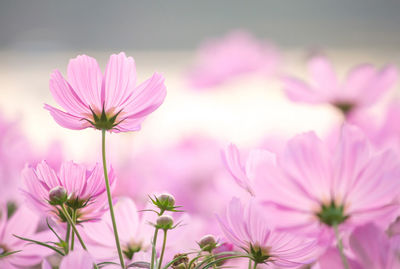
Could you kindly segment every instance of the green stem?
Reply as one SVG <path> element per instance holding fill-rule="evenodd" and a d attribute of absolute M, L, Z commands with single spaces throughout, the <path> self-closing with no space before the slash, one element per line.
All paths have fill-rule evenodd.
<path fill-rule="evenodd" d="M 110 185 L 108 177 L 107 167 L 106 160 L 106 156 L 105 141 L 106 131 L 104 128 L 102 131 L 102 155 L 104 174 L 106 188 L 109 207 L 110 214 L 112 222 L 114 235 L 117 248 L 120 261 L 121 268 L 125 268 L 124 258 L 120 244 L 115 217 L 113 207 L 112 198 L 110 189 Z"/>
<path fill-rule="evenodd" d="M 162 248 L 159 261 L 158 265 L 158 269 L 161 269 L 162 262 L 164 255 L 166 245 L 167 237 L 167 231 L 169 230 L 165 229 L 164 228 L 164 232 L 163 241 Z"/>
<path fill-rule="evenodd" d="M 345 269 L 349 269 L 350 268 L 346 257 L 344 254 L 343 248 L 343 244 L 339 234 L 338 225 L 335 223 L 333 226 L 335 234 L 335 235 L 337 242 L 337 247 L 339 251 L 342 262 Z"/>
<path fill-rule="evenodd" d="M 72 252 L 74 249 L 75 235 L 74 231 L 72 231 L 71 236 L 71 242 L 70 246 Z M 72 219 L 74 224 L 76 224 L 76 212 L 74 209 L 72 212 Z"/>
<path fill-rule="evenodd" d="M 251 269 L 252 267 L 252 260 L 250 259 L 249 258 L 248 269 Z"/>
<path fill-rule="evenodd" d="M 69 241 L 70 237 L 71 227 L 69 223 L 67 223 L 67 231 L 65 241 L 67 245 L 66 244 L 65 254 L 68 254 L 69 252 Z"/>
<path fill-rule="evenodd" d="M 155 228 L 155 230 L 152 243 L 152 251 L 150 268 L 153 269 L 155 268 L 154 264 L 156 252 L 156 247 L 158 232 L 159 229 L 157 228 Z"/>
<path fill-rule="evenodd" d="M 72 229 L 75 233 L 82 246 L 83 249 L 86 250 L 88 250 L 87 249 L 76 227 L 73 222 L 73 221 L 70 216 L 66 209 L 64 204 L 62 204 L 61 207 L 62 211 L 66 218 Z"/>

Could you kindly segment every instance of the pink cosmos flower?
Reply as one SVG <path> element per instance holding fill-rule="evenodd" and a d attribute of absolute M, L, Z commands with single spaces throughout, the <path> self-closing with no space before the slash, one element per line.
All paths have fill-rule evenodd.
<path fill-rule="evenodd" d="M 154 228 L 148 224 L 149 219 L 145 217 L 140 218 L 135 204 L 131 199 L 125 198 L 119 199 L 114 208 L 117 226 L 118 228 L 121 245 L 127 264 L 129 264 L 134 261 L 149 261 L 151 249 L 151 239 L 154 232 Z M 84 223 L 83 235 L 85 238 L 89 252 L 92 253 L 95 259 L 101 261 L 118 261 L 118 254 L 114 242 L 114 235 L 111 220 L 109 213 L 106 213 L 100 222 Z"/>
<path fill-rule="evenodd" d="M 400 268 L 400 258 L 398 254 L 400 250 L 400 237 L 397 236 L 390 238 L 382 230 L 372 223 L 368 223 L 356 228 L 352 233 L 349 240 L 349 247 L 348 254 L 351 258 L 347 257 L 349 263 L 350 269 L 395 269 Z M 322 269 L 337 269 L 344 268 L 339 254 L 337 249 L 329 249 L 319 260 L 319 267 Z"/>
<path fill-rule="evenodd" d="M 147 115 L 159 107 L 165 98 L 166 92 L 163 76 L 157 73 L 141 84 L 136 85 L 136 69 L 134 59 L 122 53 L 111 55 L 103 76 L 95 59 L 85 55 L 81 55 L 74 59 L 70 60 L 67 71 L 68 81 L 63 78 L 60 71 L 56 70 L 52 73 L 50 81 L 50 91 L 57 102 L 66 112 L 60 110 L 46 104 L 45 109 L 49 110 L 56 122 L 66 128 L 78 130 L 90 127 L 98 129 L 104 129 L 114 132 L 136 131 L 140 129 L 141 123 Z"/>
<path fill-rule="evenodd" d="M 323 104 L 328 103 L 335 106 L 345 114 L 348 114 L 356 108 L 361 108 L 370 106 L 378 101 L 383 94 L 393 87 L 398 78 L 398 72 L 396 67 L 392 66 L 386 66 L 380 70 L 369 64 L 365 64 L 354 67 L 347 76 L 344 82 L 340 82 L 336 74 L 332 65 L 326 57 L 318 56 L 311 59 L 308 67 L 312 82 L 308 83 L 294 77 L 288 76 L 283 79 L 285 92 L 290 99 L 296 102 L 302 102 L 314 104 Z"/>
<path fill-rule="evenodd" d="M 20 200 L 18 189 L 21 183 L 20 176 L 20 172 L 23 168 L 26 162 L 33 159 L 33 155 L 30 143 L 27 138 L 23 134 L 18 123 L 14 121 L 9 121 L 0 116 L 0 190 L 0 203 L 5 203 L 11 201 L 15 202 Z M 25 154 L 21 154 L 22 151 Z"/>
<path fill-rule="evenodd" d="M 103 214 L 108 208 L 106 207 L 107 199 L 105 191 L 106 191 L 103 174 L 103 168 L 97 163 L 93 169 L 87 169 L 84 165 L 76 164 L 71 161 L 62 163 L 59 173 L 57 173 L 48 165 L 46 161 L 42 161 L 35 168 L 31 167 L 27 167 L 21 172 L 25 183 L 25 187 L 23 191 L 27 198 L 27 202 L 42 213 L 49 213 L 54 217 L 60 221 L 64 221 L 64 216 L 60 213 L 58 208 L 49 203 L 49 192 L 53 189 L 60 186 L 66 190 L 68 196 L 68 200 L 65 206 L 77 211 L 77 222 L 91 221 L 100 219 Z M 112 168 L 109 173 L 110 184 L 114 187 L 115 178 Z"/>
<path fill-rule="evenodd" d="M 312 262 L 311 258 L 315 254 L 316 246 L 315 241 L 296 237 L 287 233 L 278 232 L 269 228 L 269 216 L 252 201 L 244 207 L 238 198 L 233 198 L 227 207 L 226 216 L 218 218 L 221 228 L 227 239 L 250 255 L 254 261 L 260 264 L 273 265 L 285 268 L 298 267 Z"/>
<path fill-rule="evenodd" d="M 50 239 L 48 233 L 44 232 L 37 234 L 35 233 L 39 223 L 39 216 L 35 214 L 30 210 L 24 206 L 21 206 L 9 219 L 7 216 L 7 211 L 6 207 L 0 207 L 0 268 L 5 269 L 14 269 L 36 265 L 43 259 L 43 257 L 50 254 L 51 250 L 40 246 L 29 244 L 27 242 L 17 238 L 14 235 L 37 240 L 46 241 Z M 2 256 L 16 251 L 16 253 L 2 257 Z"/>
<path fill-rule="evenodd" d="M 397 236 L 390 238 L 380 229 L 376 225 L 369 223 L 355 229 L 350 237 L 350 247 L 361 267 L 365 269 L 393 269 L 400 268 L 400 259 L 399 255 L 400 247 L 400 237 Z"/>
<path fill-rule="evenodd" d="M 59 269 L 91 269 L 95 267 L 93 267 L 94 261 L 92 257 L 87 251 L 81 250 L 75 250 L 63 258 L 60 264 Z M 42 264 L 42 269 L 52 269 L 51 265 L 45 260 L 44 260 Z"/>
<path fill-rule="evenodd" d="M 198 60 L 196 64 L 188 75 L 188 79 L 191 86 L 199 89 L 206 88 L 218 85 L 230 79 L 244 74 L 255 73 L 261 73 L 265 75 L 272 75 L 277 73 L 280 60 L 280 56 L 277 50 L 271 45 L 258 41 L 248 33 L 241 31 L 235 31 L 220 39 L 211 40 L 202 45 L 198 53 Z"/>
<path fill-rule="evenodd" d="M 397 210 L 398 204 L 395 198 L 400 193 L 400 164 L 398 160 L 398 156 L 391 151 L 377 152 L 371 148 L 365 137 L 357 128 L 345 125 L 342 130 L 340 139 L 333 149 L 323 142 L 312 132 L 299 135 L 289 141 L 283 154 L 277 156 L 276 161 L 270 157 L 271 153 L 262 150 L 255 153 L 245 166 L 250 168 L 245 171 L 236 157 L 229 151 L 225 152 L 227 160 L 231 160 L 228 167 L 234 174 L 238 178 L 253 191 L 255 196 L 260 199 L 265 206 L 271 206 L 278 211 L 281 229 L 295 231 L 315 236 L 320 233 L 328 235 L 327 239 L 332 240 L 333 233 L 331 227 L 337 224 L 341 229 L 352 228 L 365 222 L 374 221 L 383 225 L 387 225 L 394 210 Z"/>

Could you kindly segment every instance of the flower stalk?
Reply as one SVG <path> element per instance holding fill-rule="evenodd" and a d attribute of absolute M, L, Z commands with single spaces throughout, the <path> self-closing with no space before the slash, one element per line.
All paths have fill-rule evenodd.
<path fill-rule="evenodd" d="M 109 181 L 106 160 L 106 155 L 105 142 L 106 130 L 102 128 L 102 157 L 104 173 L 105 182 L 106 188 L 109 207 L 110 214 L 112 222 L 114 235 L 115 240 L 119 257 L 120 261 L 121 268 L 125 268 L 124 258 L 120 244 L 115 217 L 112 200 Z"/>
<path fill-rule="evenodd" d="M 343 243 L 341 238 L 340 237 L 339 231 L 338 228 L 338 224 L 336 223 L 333 224 L 333 230 L 334 228 L 335 235 L 337 242 L 337 247 L 339 251 L 342 262 L 345 269 L 349 269 L 350 268 L 346 257 L 344 254 L 343 247 Z"/>
<path fill-rule="evenodd" d="M 75 233 L 81 245 L 84 250 L 88 250 L 87 249 L 73 221 L 71 217 L 67 211 L 64 204 L 61 204 L 61 208 L 64 215 L 67 220 L 67 221 L 71 227 L 73 232 Z M 72 240 L 73 236 L 71 239 Z"/>

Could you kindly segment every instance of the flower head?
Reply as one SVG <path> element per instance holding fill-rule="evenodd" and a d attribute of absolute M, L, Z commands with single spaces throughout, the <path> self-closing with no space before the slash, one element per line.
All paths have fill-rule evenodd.
<path fill-rule="evenodd" d="M 332 226 L 337 225 L 342 228 L 352 228 L 366 222 L 373 221 L 386 225 L 397 204 L 395 197 L 400 191 L 400 164 L 397 155 L 391 151 L 378 152 L 372 149 L 364 136 L 357 128 L 345 125 L 342 130 L 340 139 L 333 149 L 321 140 L 312 132 L 299 135 L 289 141 L 283 154 L 278 156 L 276 162 L 262 157 L 263 153 L 257 158 L 252 158 L 249 165 L 250 171 L 246 173 L 247 178 L 250 185 L 264 205 L 273 207 L 277 210 L 282 221 L 281 228 L 287 230 L 303 231 L 307 234 L 316 234 L 321 232 L 327 235 L 332 235 Z"/>
<path fill-rule="evenodd" d="M 339 81 L 332 65 L 326 57 L 318 56 L 313 58 L 309 62 L 309 72 L 312 80 L 309 84 L 297 78 L 288 76 L 284 78 L 284 88 L 287 95 L 292 101 L 318 104 L 329 103 L 341 110 L 344 114 L 348 114 L 356 108 L 369 106 L 377 102 L 382 95 L 395 85 L 398 77 L 397 69 L 393 66 L 387 66 L 381 69 L 377 69 L 373 66 L 369 64 L 365 64 L 357 66 L 350 71 L 346 79 L 343 83 Z"/>
<path fill-rule="evenodd" d="M 243 206 L 239 199 L 233 198 L 227 209 L 226 216 L 222 218 L 218 218 L 221 228 L 228 240 L 238 247 L 242 249 L 258 264 L 271 264 L 280 267 L 297 267 L 312 262 L 311 257 L 315 254 L 316 246 L 315 241 L 306 239 L 299 238 L 287 233 L 278 232 L 270 228 L 268 219 L 268 215 L 251 201 L 248 205 Z"/>
<path fill-rule="evenodd" d="M 63 78 L 60 71 L 56 70 L 52 73 L 50 81 L 50 90 L 53 96 L 65 112 L 46 104 L 45 109 L 49 110 L 56 122 L 66 128 L 78 130 L 90 127 L 114 132 L 137 131 L 145 117 L 159 107 L 165 98 L 166 92 L 163 76 L 157 73 L 141 84 L 136 85 L 136 69 L 134 59 L 122 53 L 111 55 L 103 76 L 95 59 L 85 55 L 81 55 L 74 59 L 70 60 L 67 71 L 68 81 Z"/>
<path fill-rule="evenodd" d="M 188 75 L 188 79 L 192 87 L 200 89 L 216 86 L 223 83 L 232 78 L 251 73 L 260 73 L 269 75 L 273 75 L 277 72 L 280 62 L 280 56 L 277 50 L 272 46 L 256 39 L 248 33 L 241 31 L 235 31 L 222 38 L 206 42 L 199 50 L 197 63 Z"/>
<path fill-rule="evenodd" d="M 46 241 L 50 239 L 47 232 L 45 232 L 38 234 L 36 233 L 39 223 L 39 216 L 24 206 L 22 206 L 11 216 L 7 216 L 7 210 L 4 206 L 0 208 L 0 268 L 15 269 L 13 268 L 28 267 L 37 264 L 42 260 L 44 256 L 51 254 L 51 250 L 44 247 L 40 247 L 28 243 L 14 236 L 14 235 L 31 238 L 38 240 Z"/>
<path fill-rule="evenodd" d="M 115 215 L 122 249 L 124 256 L 127 261 L 143 261 L 143 259 L 147 260 L 148 251 L 151 249 L 151 239 L 154 228 L 148 224 L 148 220 L 144 217 L 140 218 L 135 204 L 131 199 L 125 198 L 120 198 L 115 206 Z M 96 259 L 103 261 L 117 260 L 118 255 L 116 249 L 115 249 L 113 229 L 109 213 L 105 213 L 101 222 L 84 223 L 84 233 L 89 251 L 93 254 Z"/>
<path fill-rule="evenodd" d="M 106 210 L 106 192 L 102 168 L 98 163 L 93 169 L 89 170 L 85 166 L 71 162 L 64 162 L 61 166 L 59 173 L 56 173 L 44 160 L 35 167 L 27 167 L 23 170 L 22 175 L 26 186 L 23 190 L 29 202 L 37 209 L 43 213 L 50 213 L 60 221 L 65 222 L 65 216 L 61 214 L 57 205 L 52 202 L 51 197 L 60 190 L 68 197 L 65 204 L 68 209 L 76 211 L 77 223 L 82 222 L 100 219 L 103 214 Z M 111 184 L 113 187 L 115 180 L 112 169 L 109 174 Z"/>

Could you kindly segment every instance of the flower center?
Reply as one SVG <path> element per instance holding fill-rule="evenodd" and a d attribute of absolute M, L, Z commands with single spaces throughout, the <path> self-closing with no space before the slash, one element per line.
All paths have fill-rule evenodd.
<path fill-rule="evenodd" d="M 5 247 L 7 246 L 1 245 L 0 246 L 0 259 L 2 256 L 3 255 L 5 254 L 10 251 Z"/>
<path fill-rule="evenodd" d="M 344 206 L 342 205 L 336 205 L 335 201 L 331 200 L 332 201 L 328 204 L 323 204 L 321 205 L 321 209 L 316 215 L 322 223 L 323 223 L 329 226 L 339 225 L 345 221 L 349 218 L 349 215 L 346 215 L 344 211 Z"/>
<path fill-rule="evenodd" d="M 257 263 L 258 264 L 266 263 L 271 257 L 270 252 L 269 254 L 270 248 L 266 247 L 262 247 L 258 245 L 254 245 L 250 244 L 250 249 L 249 253 L 252 257 L 253 261 Z"/>
<path fill-rule="evenodd" d="M 99 115 L 94 111 L 90 108 L 90 109 L 92 113 L 92 120 L 86 119 L 94 128 L 101 130 L 108 130 L 112 129 L 117 126 L 120 122 L 120 121 L 115 122 L 118 116 L 121 112 L 123 110 L 118 111 L 117 113 L 113 113 L 109 111 L 110 112 L 106 113 L 104 108 L 104 106 L 100 115 Z"/>
<path fill-rule="evenodd" d="M 139 252 L 142 248 L 142 244 L 140 243 L 136 243 L 132 242 L 125 247 L 123 251 L 124 255 L 130 260 L 132 259 L 135 253 Z"/>
<path fill-rule="evenodd" d="M 353 109 L 355 106 L 354 104 L 347 102 L 339 102 L 341 101 L 334 103 L 333 105 L 341 111 L 344 115 L 348 115 Z"/>

